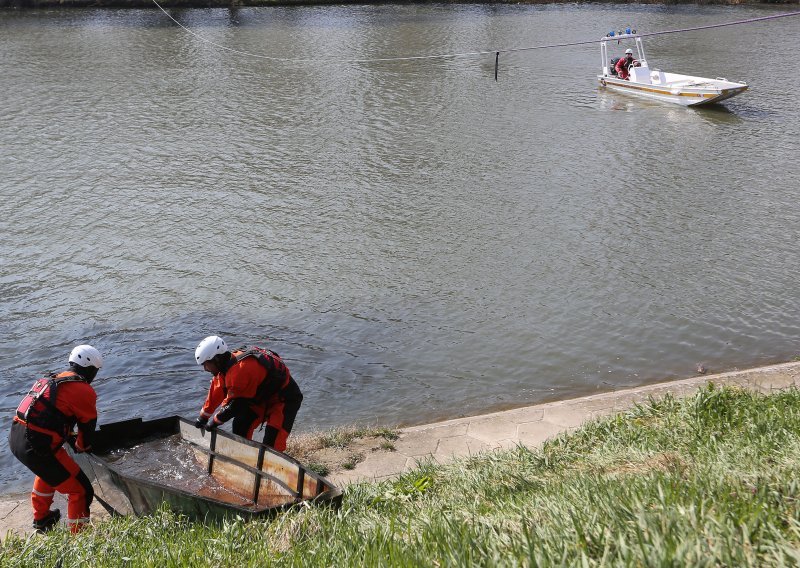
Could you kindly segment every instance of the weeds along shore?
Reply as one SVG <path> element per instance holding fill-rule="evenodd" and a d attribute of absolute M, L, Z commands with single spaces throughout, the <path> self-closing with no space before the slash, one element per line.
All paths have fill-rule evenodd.
<path fill-rule="evenodd" d="M 716 388 L 712 385 L 685 399 L 665 398 L 586 425 L 572 434 L 560 436 L 533 450 L 522 448 L 483 454 L 444 465 L 426 464 L 392 481 L 350 485 L 339 510 L 303 505 L 268 520 L 246 522 L 236 518 L 214 525 L 190 522 L 165 510 L 143 518 L 115 518 L 102 522 L 73 538 L 62 528 L 48 536 L 10 537 L 0 546 L 0 566 L 12 566 L 228 566 L 335 566 L 604 565 L 779 566 L 800 564 L 800 391 L 794 388 L 766 396 L 734 387 Z"/>

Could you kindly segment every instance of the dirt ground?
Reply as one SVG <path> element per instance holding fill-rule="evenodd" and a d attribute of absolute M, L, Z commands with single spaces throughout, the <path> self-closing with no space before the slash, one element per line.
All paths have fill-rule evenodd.
<path fill-rule="evenodd" d="M 396 430 L 384 428 L 360 428 L 353 427 L 335 429 L 325 432 L 305 434 L 289 437 L 286 453 L 317 473 L 328 477 L 344 471 L 352 470 L 370 454 L 396 451 L 393 443 L 399 436 Z"/>

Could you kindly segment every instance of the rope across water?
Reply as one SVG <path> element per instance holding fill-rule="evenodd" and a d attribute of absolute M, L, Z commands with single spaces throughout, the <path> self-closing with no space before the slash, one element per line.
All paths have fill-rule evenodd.
<path fill-rule="evenodd" d="M 494 49 L 488 50 L 456 53 L 395 57 L 342 59 L 334 58 L 288 58 L 271 56 L 242 51 L 218 44 L 201 36 L 179 22 L 160 5 L 156 0 L 151 1 L 173 22 L 188 33 L 200 40 L 219 49 L 244 56 L 275 61 L 294 63 L 309 63 L 340 64 L 428 60 L 483 56 L 492 54 L 499 58 L 499 53 L 512 53 L 555 48 L 597 44 L 598 39 L 516 48 Z M 642 37 L 679 33 L 738 25 L 743 25 L 781 18 L 800 16 L 800 11 L 734 21 L 709 25 L 636 34 Z"/>

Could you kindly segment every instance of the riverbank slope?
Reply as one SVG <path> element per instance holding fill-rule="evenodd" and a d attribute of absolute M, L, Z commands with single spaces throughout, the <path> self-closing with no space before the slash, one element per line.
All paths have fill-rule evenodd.
<path fill-rule="evenodd" d="M 322 462 L 328 470 L 324 473 L 336 484 L 343 487 L 359 481 L 387 481 L 413 472 L 422 464 L 447 464 L 456 459 L 483 454 L 490 455 L 520 447 L 532 449 L 541 447 L 544 442 L 565 433 L 574 432 L 583 424 L 605 417 L 619 415 L 649 401 L 690 396 L 709 384 L 737 387 L 753 393 L 772 394 L 800 385 L 800 361 L 660 383 L 573 399 L 396 430 L 397 437 L 389 443 L 383 436 L 362 440 L 355 446 L 342 447 L 337 451 L 326 449 L 324 453 L 303 455 L 303 463 Z M 28 495 L 0 496 L 0 526 L 4 535 L 9 531 L 23 535 L 32 533 Z M 96 503 L 92 510 L 96 521 L 105 517 Z"/>
<path fill-rule="evenodd" d="M 752 374 L 728 378 L 725 386 L 706 385 L 687 398 L 676 398 L 667 390 L 623 413 L 590 422 L 571 434 L 559 436 L 536 449 L 519 446 L 438 465 L 429 460 L 391 481 L 350 485 L 340 509 L 302 506 L 271 519 L 248 522 L 236 518 L 218 525 L 193 524 L 165 510 L 143 518 L 115 518 L 73 537 L 62 529 L 45 538 L 8 538 L 0 548 L 0 564 L 7 566 L 52 565 L 67 566 L 119 566 L 263 565 L 311 566 L 508 565 L 680 565 L 773 566 L 797 564 L 800 541 L 800 389 L 788 388 L 798 377 L 798 365 L 769 369 L 765 382 Z"/>

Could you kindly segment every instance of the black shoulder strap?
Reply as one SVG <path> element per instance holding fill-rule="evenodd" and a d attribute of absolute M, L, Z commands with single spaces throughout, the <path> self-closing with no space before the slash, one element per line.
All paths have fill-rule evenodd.
<path fill-rule="evenodd" d="M 71 374 L 73 375 L 58 378 L 56 373 L 51 373 L 49 377 L 47 389 L 43 389 L 41 395 L 38 399 L 46 405 L 51 410 L 63 415 L 58 409 L 55 404 L 58 388 L 62 383 L 69 382 L 85 382 L 85 380 L 76 373 Z M 43 397 L 45 390 L 49 391 L 50 396 L 46 398 Z"/>

